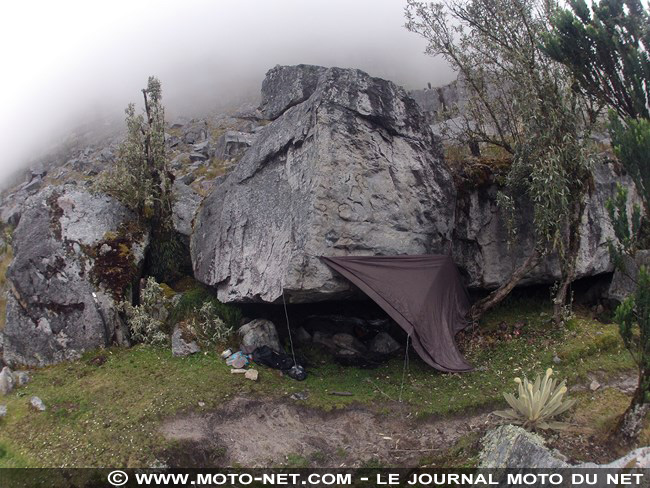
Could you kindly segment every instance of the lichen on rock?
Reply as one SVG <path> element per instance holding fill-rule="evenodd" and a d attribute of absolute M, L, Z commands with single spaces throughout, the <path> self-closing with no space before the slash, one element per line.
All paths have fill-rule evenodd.
<path fill-rule="evenodd" d="M 124 229 L 134 229 L 135 215 L 115 200 L 105 195 L 92 194 L 73 185 L 65 185 L 60 187 L 48 186 L 28 200 L 13 239 L 14 259 L 7 273 L 10 286 L 7 308 L 7 321 L 4 331 L 4 358 L 7 363 L 40 366 L 68 359 L 77 359 L 85 350 L 107 346 L 113 342 L 128 343 L 128 333 L 116 309 L 116 300 L 124 294 L 128 283 L 138 279 L 148 240 L 148 233 L 144 228 L 128 232 Z"/>

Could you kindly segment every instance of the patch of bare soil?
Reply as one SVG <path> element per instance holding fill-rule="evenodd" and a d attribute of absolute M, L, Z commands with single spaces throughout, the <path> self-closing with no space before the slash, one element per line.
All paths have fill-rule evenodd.
<path fill-rule="evenodd" d="M 253 400 L 240 397 L 231 401 L 217 412 L 180 416 L 163 423 L 161 433 L 176 446 L 163 454 L 164 461 L 173 466 L 229 466 L 260 467 L 277 466 L 298 460 L 306 461 L 313 467 L 357 467 L 370 462 L 390 466 L 417 466 L 422 458 L 430 458 L 444 453 L 466 434 L 483 430 L 494 421 L 488 419 L 487 413 L 464 417 L 425 421 L 406 418 L 407 413 L 377 414 L 366 408 L 354 407 L 332 412 L 322 412 L 290 401 L 266 400 Z"/>
<path fill-rule="evenodd" d="M 164 462 L 173 467 L 221 467 L 225 466 L 266 467 L 305 463 L 313 467 L 357 467 L 367 465 L 380 465 L 398 467 L 420 466 L 424 460 L 454 461 L 449 458 L 456 443 L 470 433 L 481 437 L 485 430 L 498 424 L 499 420 L 488 412 L 473 415 L 423 420 L 414 419 L 407 408 L 390 403 L 391 414 L 379 413 L 367 407 L 358 406 L 330 412 L 310 408 L 290 399 L 253 399 L 237 397 L 215 412 L 186 414 L 167 420 L 161 427 L 161 433 L 172 443 L 172 447 L 160 454 Z M 591 461 L 601 463 L 612 461 L 622 454 L 607 441 L 607 432 L 590 432 L 590 422 L 580 421 L 571 431 L 558 433 L 548 432 L 542 433 L 549 447 L 556 449 L 568 457 L 569 462 Z M 572 386 L 572 392 L 589 390 L 594 380 L 599 384 L 598 391 L 613 388 L 629 396 L 635 390 L 637 378 L 634 372 L 623 372 L 613 375 L 594 371 L 583 384 Z"/>

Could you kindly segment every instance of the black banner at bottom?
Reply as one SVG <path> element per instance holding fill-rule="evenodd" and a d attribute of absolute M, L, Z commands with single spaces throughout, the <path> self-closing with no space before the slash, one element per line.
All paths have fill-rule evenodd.
<path fill-rule="evenodd" d="M 0 469 L 0 488 L 27 487 L 43 488 L 92 487 L 161 487 L 165 486 L 188 487 L 294 487 L 328 486 L 373 487 L 402 487 L 423 488 L 427 487 L 468 488 L 512 487 L 517 488 L 579 488 L 650 487 L 650 470 L 634 468 L 629 469 L 587 468 L 555 469 L 394 469 L 388 468 L 356 469 L 113 469 Z"/>

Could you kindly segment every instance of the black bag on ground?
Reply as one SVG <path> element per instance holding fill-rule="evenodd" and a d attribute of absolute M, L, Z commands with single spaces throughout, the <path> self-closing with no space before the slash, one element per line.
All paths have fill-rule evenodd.
<path fill-rule="evenodd" d="M 252 354 L 252 358 L 255 363 L 264 365 L 271 368 L 280 370 L 291 377 L 300 381 L 306 379 L 306 373 L 301 365 L 295 364 L 293 358 L 289 355 L 273 351 L 269 346 L 265 345 L 255 349 Z"/>

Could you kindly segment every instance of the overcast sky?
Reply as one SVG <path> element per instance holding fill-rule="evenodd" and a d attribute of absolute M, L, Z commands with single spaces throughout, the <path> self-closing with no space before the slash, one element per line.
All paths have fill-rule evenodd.
<path fill-rule="evenodd" d="M 3 65 L 0 80 L 0 180 L 27 158 L 32 157 L 82 119 L 96 114 L 121 117 L 126 103 L 139 100 L 139 92 L 150 74 L 158 76 L 163 85 L 163 98 L 169 114 L 192 115 L 207 111 L 246 92 L 258 92 L 265 72 L 277 64 L 303 63 L 360 68 L 374 75 L 390 79 L 409 88 L 422 88 L 430 81 L 434 86 L 449 82 L 454 76 L 443 62 L 423 55 L 425 41 L 403 29 L 405 0 L 117 0 L 106 1 L 82 0 L 20 1 L 3 3 L 0 19 L 0 59 Z"/>

